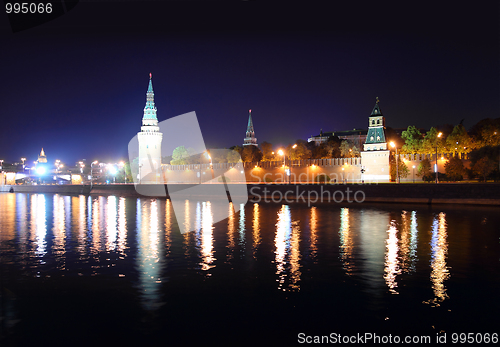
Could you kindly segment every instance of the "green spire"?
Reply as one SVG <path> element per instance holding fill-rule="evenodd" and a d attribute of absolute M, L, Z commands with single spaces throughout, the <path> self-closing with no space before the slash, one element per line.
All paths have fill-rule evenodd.
<path fill-rule="evenodd" d="M 144 114 L 143 119 L 152 119 L 157 120 L 156 112 L 157 112 L 154 101 L 154 93 L 152 83 L 152 75 L 150 72 L 150 78 L 147 93 L 147 97 L 146 104 L 144 110 Z"/>
<path fill-rule="evenodd" d="M 249 111 L 249 118 L 247 128 L 247 134 L 250 133 L 254 133 L 254 129 L 252 120 L 251 115 L 251 108 Z"/>

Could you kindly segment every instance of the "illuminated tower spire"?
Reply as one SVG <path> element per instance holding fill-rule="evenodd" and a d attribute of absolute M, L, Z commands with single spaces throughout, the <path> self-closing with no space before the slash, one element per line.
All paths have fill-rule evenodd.
<path fill-rule="evenodd" d="M 154 93 L 152 83 L 152 74 L 150 73 L 149 83 L 146 95 L 146 103 L 142 120 L 142 125 L 141 130 L 138 134 L 139 150 L 140 183 L 158 183 L 158 178 L 161 171 L 161 150 L 162 134 L 158 125 L 157 112 L 154 101 Z"/>
<path fill-rule="evenodd" d="M 143 120 L 148 119 L 157 120 L 157 115 L 156 117 L 157 110 L 155 106 L 154 99 L 154 93 L 152 83 L 152 75 L 150 72 L 150 78 L 147 93 L 146 104 L 144 109 L 144 113 Z"/>
<path fill-rule="evenodd" d="M 39 157 L 38 155 L 38 162 L 41 163 L 47 163 L 47 159 L 44 151 L 42 147 Z"/>
<path fill-rule="evenodd" d="M 251 114 L 251 108 L 249 111 L 249 116 L 246 134 L 246 137 L 245 137 L 243 146 L 249 145 L 253 145 L 257 146 L 257 140 L 255 137 L 254 128 L 252 119 Z"/>

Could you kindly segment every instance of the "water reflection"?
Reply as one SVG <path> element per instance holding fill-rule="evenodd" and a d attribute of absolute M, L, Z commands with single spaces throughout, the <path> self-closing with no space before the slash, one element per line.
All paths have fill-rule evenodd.
<path fill-rule="evenodd" d="M 116 246 L 117 234 L 117 196 L 108 196 L 106 206 L 106 227 L 105 231 L 106 237 L 106 251 L 110 252 L 115 250 Z"/>
<path fill-rule="evenodd" d="M 339 231 L 340 239 L 340 243 L 339 250 L 343 268 L 346 271 L 347 275 L 351 275 L 354 266 L 352 261 L 353 241 L 352 233 L 350 225 L 349 214 L 350 211 L 349 208 L 340 208 L 340 227 Z"/>
<path fill-rule="evenodd" d="M 427 303 L 438 306 L 448 298 L 447 281 L 451 277 L 448 262 L 448 242 L 456 248 L 456 254 L 476 254 L 483 249 L 487 235 L 483 234 L 472 242 L 460 221 L 461 216 L 442 213 L 434 215 L 427 211 L 355 207 L 345 208 L 293 205 L 293 210 L 287 205 L 280 206 L 252 203 L 241 207 L 237 216 L 231 203 L 227 205 L 212 202 L 182 202 L 183 217 L 176 221 L 171 200 L 151 199 L 136 199 L 112 196 L 100 197 L 29 194 L 0 194 L 0 238 L 2 249 L 2 260 L 19 259 L 17 266 L 50 275 L 54 271 L 64 270 L 66 274 L 76 273 L 80 275 L 100 271 L 100 275 L 113 277 L 124 276 L 139 288 L 137 296 L 145 309 L 154 311 L 161 303 L 161 287 L 170 276 L 180 282 L 191 276 L 208 276 L 242 268 L 241 278 L 251 284 L 256 277 L 261 281 L 267 280 L 265 271 L 271 270 L 271 286 L 285 292 L 302 291 L 318 278 L 316 274 L 329 271 L 333 267 L 345 274 L 352 276 L 346 283 L 356 283 L 379 310 L 388 300 L 376 300 L 387 293 L 409 295 L 402 285 L 408 274 L 417 272 L 417 262 L 430 244 L 430 268 L 422 265 L 419 273 L 406 283 L 412 292 L 432 289 L 433 293 Z M 180 235 L 175 222 L 184 223 L 195 231 Z M 216 212 L 228 211 L 228 219 L 215 224 Z M 417 235 L 424 224 L 429 231 L 429 235 Z M 462 233 L 447 235 L 448 228 L 455 228 Z M 299 216 L 303 220 L 304 238 L 298 220 Z M 482 265 L 471 258 L 471 268 Z M 339 245 L 331 246 L 339 232 Z M 209 279 L 213 283 L 228 276 Z M 221 266 L 221 261 L 231 262 L 230 266 Z M 304 257 L 310 257 L 312 262 L 301 262 Z M 482 228 L 491 228 L 490 219 Z M 457 271 L 468 271 L 457 267 Z"/>
<path fill-rule="evenodd" d="M 239 244 L 241 247 L 241 251 L 243 251 L 244 253 L 245 247 L 245 211 L 244 204 L 241 204 L 239 214 L 240 214 L 239 225 Z"/>
<path fill-rule="evenodd" d="M 31 225 L 31 240 L 37 248 L 34 253 L 36 257 L 42 258 L 46 253 L 46 249 L 47 243 L 45 239 L 47 231 L 46 218 L 46 206 L 45 195 L 41 194 L 34 194 L 32 196 L 30 209 L 32 214 Z M 40 259 L 40 263 L 44 264 L 45 262 Z"/>
<path fill-rule="evenodd" d="M 433 220 L 431 243 L 431 269 L 432 267 L 431 276 L 432 287 L 434 294 L 434 298 L 426 302 L 436 307 L 442 302 L 448 297 L 444 283 L 450 276 L 446 260 L 448 251 L 446 214 L 442 212 Z"/>
<path fill-rule="evenodd" d="M 259 204 L 255 203 L 253 205 L 253 231 L 252 235 L 253 241 L 253 256 L 255 260 L 256 258 L 256 251 L 262 240 L 260 226 L 260 208 Z"/>
<path fill-rule="evenodd" d="M 80 256 L 80 261 L 86 253 L 86 226 L 85 228 L 86 221 L 86 200 L 85 196 L 81 195 L 78 197 L 72 197 L 72 223 L 71 230 L 73 230 L 76 235 L 76 251 Z"/>
<path fill-rule="evenodd" d="M 53 227 L 52 231 L 53 237 L 52 250 L 52 254 L 54 254 L 57 261 L 57 268 L 63 271 L 65 267 L 64 263 L 65 245 L 65 201 L 63 196 L 57 194 L 53 196 Z"/>
<path fill-rule="evenodd" d="M 398 294 L 397 289 L 396 291 L 397 285 L 396 276 L 401 273 L 399 266 L 398 253 L 399 248 L 398 245 L 396 222 L 392 220 L 389 229 L 387 230 L 388 236 L 386 243 L 386 250 L 384 272 L 384 278 L 389 289 L 392 294 Z"/>
<path fill-rule="evenodd" d="M 290 209 L 288 205 L 283 205 L 278 213 L 278 220 L 276 224 L 275 245 L 275 253 L 276 275 L 278 275 L 278 289 L 285 291 L 297 291 L 301 288 L 299 284 L 301 275 L 299 262 L 301 258 L 299 247 L 299 238 L 300 232 L 297 221 L 292 222 Z"/>
<path fill-rule="evenodd" d="M 228 213 L 229 213 L 227 228 L 228 228 L 227 235 L 228 242 L 227 246 L 228 250 L 227 255 L 227 261 L 229 261 L 233 259 L 233 255 L 236 244 L 235 237 L 235 216 L 233 204 L 231 201 L 229 204 L 229 209 Z"/>
<path fill-rule="evenodd" d="M 213 220 L 212 207 L 210 202 L 202 202 L 201 205 L 198 201 L 197 208 L 197 217 L 196 221 L 197 226 L 196 230 L 197 238 L 197 245 L 200 250 L 200 255 L 201 261 L 200 265 L 202 270 L 205 271 L 215 267 L 214 263 L 215 259 L 213 253 L 214 253 L 213 248 Z"/>
<path fill-rule="evenodd" d="M 139 274 L 139 285 L 142 305 L 147 310 L 156 310 L 160 304 L 161 264 L 160 260 L 161 254 L 161 249 L 159 246 L 159 209 L 157 200 L 148 200 L 141 203 L 138 198 L 137 220 L 138 222 L 138 233 L 137 237 L 138 247 L 138 252 L 136 264 Z"/>
<path fill-rule="evenodd" d="M 19 247 L 19 252 L 22 256 L 20 260 L 24 267 L 27 263 L 28 245 L 28 223 L 29 217 L 27 196 L 24 194 L 16 194 L 15 196 L 16 208 L 16 212 L 17 226 L 19 242 L 18 249 Z M 4 221 L 0 219 L 0 224 L 4 224 Z M 14 214 L 13 209 L 11 213 Z M 0 241 L 2 237 L 0 234 Z M 13 229 L 11 233 L 14 233 Z M 13 194 L 10 195 L 14 196 Z"/>
<path fill-rule="evenodd" d="M 118 235 L 117 248 L 118 252 L 122 255 L 122 260 L 125 255 L 126 246 L 127 242 L 127 235 L 126 224 L 127 224 L 125 208 L 125 198 L 121 197 L 119 200 L 118 211 Z"/>
<path fill-rule="evenodd" d="M 317 248 L 318 238 L 317 234 L 318 216 L 317 207 L 313 206 L 312 206 L 310 210 L 310 254 L 311 258 L 313 261 L 313 263 L 317 264 L 317 258 L 318 246 Z"/>

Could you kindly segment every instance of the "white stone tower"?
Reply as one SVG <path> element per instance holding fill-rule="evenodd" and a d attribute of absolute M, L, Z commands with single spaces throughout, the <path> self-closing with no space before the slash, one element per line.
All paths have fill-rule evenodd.
<path fill-rule="evenodd" d="M 154 94 L 152 84 L 152 75 L 150 72 L 150 77 L 143 117 L 142 122 L 141 132 L 138 133 L 139 153 L 139 183 L 159 183 L 161 176 L 161 150 L 162 134 L 159 130 L 157 116 L 157 110 L 154 101 Z"/>
<path fill-rule="evenodd" d="M 369 118 L 369 124 L 366 141 L 363 145 L 364 151 L 361 152 L 362 172 L 361 179 L 367 183 L 372 182 L 389 182 L 390 176 L 389 156 L 390 152 L 387 148 L 387 144 L 385 136 L 385 119 L 380 109 L 378 96 L 375 105 Z"/>

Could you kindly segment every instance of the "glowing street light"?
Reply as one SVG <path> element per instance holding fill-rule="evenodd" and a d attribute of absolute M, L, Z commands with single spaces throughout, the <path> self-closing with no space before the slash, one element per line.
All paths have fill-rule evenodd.
<path fill-rule="evenodd" d="M 438 155 L 437 151 L 438 147 L 438 143 L 436 140 L 436 155 L 435 172 L 435 182 L 437 185 L 438 181 Z M 438 136 L 437 134 L 437 138 L 440 138 L 442 136 L 442 132 L 439 132 Z"/>
<path fill-rule="evenodd" d="M 2 159 L 0 159 L 0 170 L 4 169 L 3 168 L 3 164 L 4 160 Z"/>
<path fill-rule="evenodd" d="M 415 165 L 412 166 L 413 176 L 413 183 L 415 183 L 415 174 L 414 173 Z"/>
<path fill-rule="evenodd" d="M 24 173 L 25 165 L 26 158 L 21 158 L 21 159 L 23 163 L 22 166 L 23 164 L 23 171 Z"/>
<path fill-rule="evenodd" d="M 93 166 L 94 164 L 98 164 L 98 161 L 97 160 L 91 163 L 91 168 L 90 183 L 90 189 L 92 189 L 93 183 Z"/>
<path fill-rule="evenodd" d="M 399 176 L 399 172 L 398 168 L 399 164 L 398 157 L 397 148 L 394 142 L 391 141 L 390 145 L 392 145 L 390 146 L 396 149 L 396 172 L 397 170 L 396 178 L 396 182 L 399 183 L 400 183 Z"/>

